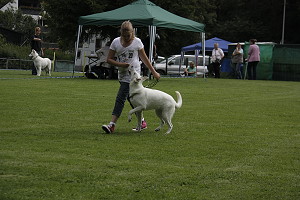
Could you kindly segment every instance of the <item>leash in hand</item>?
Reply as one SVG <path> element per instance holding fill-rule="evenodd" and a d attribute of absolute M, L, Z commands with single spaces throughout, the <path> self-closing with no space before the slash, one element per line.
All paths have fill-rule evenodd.
<path fill-rule="evenodd" d="M 153 79 L 153 81 L 147 81 L 149 82 L 148 85 L 145 86 L 145 88 L 151 88 L 155 86 L 159 81 L 160 80 L 154 79 Z"/>

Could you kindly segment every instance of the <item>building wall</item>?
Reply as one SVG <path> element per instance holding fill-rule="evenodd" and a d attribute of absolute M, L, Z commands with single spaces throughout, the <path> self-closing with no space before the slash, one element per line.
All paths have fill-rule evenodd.
<path fill-rule="evenodd" d="M 4 11 L 10 8 L 14 8 L 12 9 L 17 10 L 18 8 L 18 0 L 14 0 L 14 2 L 12 3 L 8 3 L 0 9 L 2 11 Z"/>

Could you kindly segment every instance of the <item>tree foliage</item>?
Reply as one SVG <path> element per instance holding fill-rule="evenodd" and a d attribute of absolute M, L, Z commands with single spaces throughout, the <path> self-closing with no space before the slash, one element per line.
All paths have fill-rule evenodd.
<path fill-rule="evenodd" d="M 259 41 L 271 41 L 279 43 L 281 39 L 282 31 L 283 5 L 284 0 L 254 0 L 250 1 L 246 0 L 187 0 L 183 1 L 179 0 L 152 0 L 152 2 L 168 11 L 183 17 L 202 23 L 206 25 L 206 38 L 218 37 L 233 42 L 242 42 L 247 41 L 252 38 L 256 38 Z M 43 6 L 50 16 L 49 26 L 53 35 L 60 41 L 63 46 L 73 49 L 78 25 L 78 18 L 82 16 L 112 10 L 124 6 L 134 1 L 132 0 L 88 0 L 84 1 L 74 0 L 67 0 L 63 1 L 57 0 L 44 0 Z M 181 47 L 201 41 L 200 40 L 200 33 L 195 33 L 175 30 L 161 29 L 157 29 L 160 39 L 157 43 L 159 53 L 162 55 L 179 54 Z M 294 23 L 300 21 L 300 1 L 296 0 L 287 0 L 286 13 L 285 43 L 300 43 L 299 32 L 295 31 Z M 117 27 L 92 27 L 84 26 L 84 30 L 91 32 L 100 32 L 104 36 L 110 35 L 111 39 L 119 35 Z M 147 32 L 147 28 L 139 30 L 140 36 L 144 36 Z"/>
<path fill-rule="evenodd" d="M 34 31 L 34 27 L 36 26 L 36 22 L 31 16 L 25 15 L 19 10 L 15 10 L 11 8 L 4 11 L 0 11 L 0 22 L 1 26 L 11 30 L 13 30 L 17 32 L 22 33 L 28 38 L 32 35 Z"/>

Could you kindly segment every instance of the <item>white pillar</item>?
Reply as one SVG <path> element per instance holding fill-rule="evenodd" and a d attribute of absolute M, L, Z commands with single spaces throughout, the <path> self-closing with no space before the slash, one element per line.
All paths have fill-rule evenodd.
<path fill-rule="evenodd" d="M 75 44 L 75 56 L 74 61 L 73 72 L 73 76 L 74 78 L 75 68 L 76 62 L 78 54 L 79 43 L 79 39 L 81 34 L 82 29 L 82 25 L 79 25 L 78 28 L 77 36 L 77 40 Z"/>
<path fill-rule="evenodd" d="M 202 50 L 203 60 L 202 64 L 204 67 L 204 77 L 203 75 L 204 79 L 206 78 L 205 75 L 205 32 L 203 32 L 201 33 L 202 41 Z"/>
<path fill-rule="evenodd" d="M 280 44 L 284 44 L 284 40 L 285 26 L 285 19 L 286 5 L 286 0 L 284 0 L 284 5 L 283 14 L 283 18 L 282 33 L 282 38 Z"/>
<path fill-rule="evenodd" d="M 150 63 L 152 63 L 153 57 L 153 50 L 154 50 L 153 46 L 155 42 L 156 28 L 156 26 L 149 26 L 149 37 L 150 39 L 149 50 L 148 54 L 149 52 L 149 57 Z"/>

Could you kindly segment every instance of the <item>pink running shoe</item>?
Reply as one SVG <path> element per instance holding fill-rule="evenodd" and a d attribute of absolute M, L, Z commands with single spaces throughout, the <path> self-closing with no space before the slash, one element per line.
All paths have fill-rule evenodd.
<path fill-rule="evenodd" d="M 112 133 L 114 132 L 115 126 L 116 125 L 112 125 L 110 124 L 108 125 L 102 125 L 102 128 L 107 134 Z"/>
<path fill-rule="evenodd" d="M 145 129 L 147 129 L 147 124 L 145 120 L 143 120 L 141 126 L 141 131 Z M 137 127 L 132 129 L 133 131 L 137 131 Z"/>

